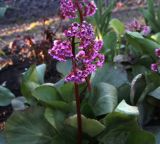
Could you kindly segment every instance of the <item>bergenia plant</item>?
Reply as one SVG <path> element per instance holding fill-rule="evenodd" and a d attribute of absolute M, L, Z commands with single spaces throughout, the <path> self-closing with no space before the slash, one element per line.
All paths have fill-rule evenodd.
<path fill-rule="evenodd" d="M 151 70 L 155 72 L 159 72 L 159 67 L 160 63 L 158 59 L 158 61 L 155 63 L 151 64 Z M 155 56 L 159 59 L 160 57 L 160 48 L 156 48 L 158 49 L 155 49 Z"/>
<path fill-rule="evenodd" d="M 93 26 L 84 19 L 87 17 L 92 16 L 95 14 L 96 10 L 97 9 L 95 4 L 94 1 L 84 0 L 74 0 L 76 1 L 70 0 L 61 0 L 60 2 L 60 6 L 61 14 L 63 18 L 68 18 L 73 19 L 79 17 L 80 21 L 79 23 L 77 22 L 72 23 L 64 32 L 65 39 L 63 40 L 55 40 L 52 49 L 49 50 L 49 54 L 54 58 L 52 59 L 56 59 L 59 61 L 64 62 L 71 58 L 72 62 L 72 69 L 70 73 L 70 74 L 65 77 L 65 82 L 72 82 L 74 83 L 76 102 L 77 112 L 78 134 L 78 144 L 82 144 L 82 130 L 80 106 L 79 85 L 81 83 L 87 82 L 88 90 L 91 91 L 90 76 L 93 72 L 95 72 L 97 68 L 102 67 L 104 62 L 104 55 L 100 53 L 100 49 L 101 50 L 103 45 L 103 41 L 101 40 L 97 40 L 95 35 Z"/>
<path fill-rule="evenodd" d="M 144 36 L 148 36 L 150 34 L 151 30 L 152 29 L 148 26 L 144 24 L 141 24 L 138 20 L 134 19 L 134 20 L 127 24 L 126 29 L 127 27 L 127 31 L 135 32 L 139 32 L 140 33 Z"/>

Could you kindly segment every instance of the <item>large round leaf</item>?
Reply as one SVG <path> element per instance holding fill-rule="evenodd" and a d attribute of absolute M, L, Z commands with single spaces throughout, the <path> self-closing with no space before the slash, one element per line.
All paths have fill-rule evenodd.
<path fill-rule="evenodd" d="M 139 100 L 141 95 L 142 95 L 143 92 L 146 87 L 147 83 L 146 82 L 145 76 L 142 74 L 137 75 L 132 81 L 131 84 L 131 89 L 130 96 L 131 102 L 133 105 L 138 103 Z"/>
<path fill-rule="evenodd" d="M 45 117 L 48 122 L 52 125 L 54 129 L 58 131 L 58 132 L 63 129 L 64 125 L 64 121 L 66 116 L 66 114 L 61 111 L 48 108 L 45 110 Z"/>
<path fill-rule="evenodd" d="M 112 112 L 117 105 L 118 100 L 117 93 L 117 89 L 113 86 L 109 84 L 105 83 L 97 83 L 97 85 L 93 87 L 93 92 L 91 96 L 89 98 L 89 102 L 92 107 L 93 111 L 97 117 L 98 116 L 102 115 Z"/>
<path fill-rule="evenodd" d="M 122 22 L 117 19 L 112 19 L 110 22 L 110 28 L 111 26 L 120 37 L 122 34 L 124 34 L 125 30 L 125 26 Z"/>
<path fill-rule="evenodd" d="M 127 36 L 126 34 L 129 44 L 130 44 L 134 46 L 136 47 L 134 48 L 140 49 L 146 54 L 148 54 L 152 56 L 152 57 L 156 59 L 154 51 L 155 51 L 155 49 L 160 47 L 160 44 L 156 43 L 156 42 L 146 38 L 142 37 L 141 34 L 140 34 L 136 32 L 127 32 Z"/>
<path fill-rule="evenodd" d="M 150 133 L 144 131 L 138 126 L 137 121 L 134 116 L 129 116 L 125 114 L 119 113 L 113 113 L 108 115 L 107 115 L 104 120 L 104 122 L 106 126 L 106 128 L 102 134 L 98 138 L 101 143 L 102 144 L 155 144 L 155 140 L 154 136 Z"/>
<path fill-rule="evenodd" d="M 147 99 L 149 100 L 147 101 L 154 105 L 157 106 L 159 106 L 160 102 L 160 87 L 157 88 L 153 91 L 149 93 Z"/>
<path fill-rule="evenodd" d="M 113 85 L 117 87 L 117 88 L 126 83 L 129 83 L 128 80 L 126 71 L 120 67 L 108 64 L 105 64 L 103 68 L 98 70 L 95 74 L 95 76 L 93 76 L 92 80 L 92 84 L 94 85 L 100 82 L 105 82 Z"/>
<path fill-rule="evenodd" d="M 68 107 L 67 103 L 65 102 L 64 102 L 59 93 L 55 87 L 50 85 L 42 85 L 38 87 L 32 92 L 32 95 L 38 100 L 47 104 L 56 108 L 64 108 Z"/>
<path fill-rule="evenodd" d="M 102 132 L 105 128 L 105 126 L 98 121 L 94 119 L 90 119 L 85 117 L 86 116 L 81 115 L 82 123 L 82 128 L 83 132 L 93 137 L 97 135 Z M 73 127 L 77 128 L 77 115 L 75 115 L 70 117 L 66 120 L 66 124 L 67 124 Z"/>
<path fill-rule="evenodd" d="M 14 99 L 15 98 L 14 94 L 8 89 L 4 87 L 0 86 L 0 106 L 6 106 L 10 104 L 13 98 Z"/>
<path fill-rule="evenodd" d="M 7 142 L 7 144 L 47 144 L 54 144 L 53 141 L 54 141 L 54 137 L 56 137 L 54 130 L 50 128 L 50 127 L 49 123 L 45 120 L 43 114 L 44 112 L 45 111 L 39 108 L 37 106 L 36 109 L 31 109 L 21 112 L 17 112 L 13 113 L 11 117 L 8 120 L 6 124 L 6 128 L 5 130 Z"/>
<path fill-rule="evenodd" d="M 65 76 L 70 73 L 72 66 L 72 62 L 69 60 L 65 62 L 58 62 L 56 66 L 58 72 L 62 74 L 64 75 L 62 76 Z"/>
<path fill-rule="evenodd" d="M 134 106 L 131 106 L 126 103 L 124 99 L 116 108 L 115 110 L 116 112 L 120 112 L 128 115 L 133 115 L 138 116 L 139 114 L 138 107 Z"/>

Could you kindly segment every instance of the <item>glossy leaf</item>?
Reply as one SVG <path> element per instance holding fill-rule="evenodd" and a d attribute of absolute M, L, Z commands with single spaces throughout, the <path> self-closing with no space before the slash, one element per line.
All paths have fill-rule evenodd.
<path fill-rule="evenodd" d="M 134 116 L 130 116 L 125 114 L 119 113 L 111 113 L 105 117 L 104 122 L 106 126 L 106 128 L 103 133 L 102 132 L 98 139 L 103 144 L 155 144 L 155 138 L 152 134 L 142 130 L 141 129 L 138 125 L 137 122 L 136 118 Z"/>
<path fill-rule="evenodd" d="M 121 103 L 117 106 L 115 110 L 116 112 L 120 112 L 128 115 L 133 115 L 138 116 L 139 114 L 138 108 L 139 107 L 135 106 L 128 105 L 125 101 L 124 99 L 122 102 L 121 100 Z"/>
<path fill-rule="evenodd" d="M 64 109 L 68 107 L 67 103 L 63 101 L 59 93 L 55 87 L 50 85 L 42 85 L 40 86 L 35 89 L 34 90 L 32 93 L 33 96 L 38 100 L 47 104 L 56 108 L 60 108 Z"/>
<path fill-rule="evenodd" d="M 15 97 L 15 95 L 8 89 L 4 87 L 0 86 L 0 106 L 6 106 L 10 104 L 11 104 L 12 99 L 16 98 Z"/>
<path fill-rule="evenodd" d="M 18 97 L 14 98 L 11 102 L 12 107 L 14 111 L 21 110 L 25 110 L 26 108 L 25 102 L 26 103 L 27 103 L 27 99 L 26 101 L 25 97 Z"/>
<path fill-rule="evenodd" d="M 127 74 L 125 70 L 123 68 L 116 66 L 108 64 L 105 64 L 104 67 L 98 70 L 97 71 L 93 77 L 92 78 L 92 85 L 95 85 L 100 82 L 105 82 L 115 86 L 116 88 L 117 86 L 117 88 L 126 83 L 129 83 L 128 80 Z"/>
<path fill-rule="evenodd" d="M 5 131 L 8 144 L 48 144 L 53 144 L 55 135 L 55 132 L 50 127 L 50 126 L 44 118 L 43 115 L 44 111 L 40 108 L 36 107 L 36 109 L 30 109 L 22 112 L 14 112 L 7 122 Z"/>
<path fill-rule="evenodd" d="M 59 130 L 62 130 L 64 126 L 64 121 L 66 116 L 64 115 L 66 114 L 61 111 L 48 108 L 46 108 L 45 113 L 45 117 L 48 122 L 53 126 L 53 128 L 59 132 L 61 131 Z"/>
<path fill-rule="evenodd" d="M 112 27 L 115 31 L 117 33 L 120 35 L 122 35 L 125 31 L 125 26 L 122 22 L 117 19 L 112 19 L 110 22 L 110 27 Z"/>
<path fill-rule="evenodd" d="M 69 60 L 65 62 L 58 62 L 56 66 L 58 72 L 62 74 L 64 75 L 62 76 L 65 76 L 70 73 L 72 66 L 72 62 Z"/>
<path fill-rule="evenodd" d="M 6 144 L 5 136 L 4 133 L 0 132 L 0 144 Z"/>
<path fill-rule="evenodd" d="M 102 132 L 105 128 L 105 126 L 98 121 L 94 119 L 90 119 L 85 117 L 86 116 L 81 115 L 82 121 L 82 128 L 83 132 L 91 136 L 92 137 L 93 137 L 97 135 Z M 77 128 L 77 115 L 75 115 L 70 117 L 66 120 L 66 124 L 67 124 L 73 127 Z"/>
<path fill-rule="evenodd" d="M 98 116 L 106 114 L 112 112 L 117 105 L 118 100 L 117 93 L 117 89 L 112 85 L 105 83 L 96 83 L 98 84 L 94 87 L 93 88 L 93 92 L 91 96 L 89 98 L 89 103 L 92 107 L 93 111 L 96 116 Z"/>

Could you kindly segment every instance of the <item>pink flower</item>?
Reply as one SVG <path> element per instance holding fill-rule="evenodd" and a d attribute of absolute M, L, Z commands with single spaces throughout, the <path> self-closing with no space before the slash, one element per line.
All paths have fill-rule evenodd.
<path fill-rule="evenodd" d="M 93 72 L 95 72 L 98 67 L 102 67 L 104 62 L 104 55 L 103 55 L 99 53 L 103 46 L 103 41 L 101 40 L 96 40 L 93 26 L 85 21 L 84 21 L 80 24 L 76 22 L 75 22 L 70 25 L 68 29 L 64 31 L 64 36 L 68 39 L 63 41 L 59 40 L 54 41 L 53 47 L 50 51 L 49 49 L 49 53 L 53 58 L 63 62 L 70 58 L 74 63 L 73 69 L 72 70 L 68 76 L 66 76 L 65 80 L 66 82 L 70 82 L 83 83 L 88 76 Z M 78 8 L 75 2 L 76 1 L 68 0 L 61 0 L 61 10 L 62 14 L 64 17 L 73 18 L 77 17 L 77 11 Z M 93 1 L 85 0 L 81 0 L 80 3 L 80 7 L 84 13 L 83 12 L 83 16 L 89 16 L 93 15 L 96 11 L 96 6 L 94 2 Z M 74 44 L 73 41 L 73 37 L 74 39 Z"/>
<path fill-rule="evenodd" d="M 156 64 L 151 64 L 151 70 L 155 72 L 158 72 L 158 65 Z"/>
<path fill-rule="evenodd" d="M 140 32 L 142 35 L 147 36 L 149 35 L 151 31 L 150 27 L 142 24 L 137 20 L 134 20 L 130 23 L 126 25 L 128 26 L 126 26 L 128 31 L 136 32 Z"/>
<path fill-rule="evenodd" d="M 64 18 L 76 18 L 77 16 L 77 10 L 75 5 L 72 0 L 60 0 L 60 9 L 61 13 Z"/>
<path fill-rule="evenodd" d="M 155 55 L 158 57 L 160 57 L 160 48 L 156 48 L 158 49 L 155 49 Z"/>
<path fill-rule="evenodd" d="M 82 14 L 86 17 L 87 16 L 93 16 L 96 12 L 97 8 L 94 2 L 95 1 L 92 1 L 88 2 L 88 3 L 84 8 L 84 14 Z"/>
<path fill-rule="evenodd" d="M 65 41 L 55 40 L 53 45 L 52 49 L 49 50 L 49 53 L 53 58 L 63 62 L 66 61 L 67 58 L 69 58 L 73 57 L 72 50 L 71 42 L 69 41 Z"/>
<path fill-rule="evenodd" d="M 73 0 L 60 0 L 60 7 L 61 13 L 64 18 L 74 18 L 78 17 L 78 10 L 77 12 L 78 7 L 75 1 Z M 84 0 L 80 0 L 79 2 L 81 10 L 82 10 L 82 13 L 84 17 L 91 16 L 93 16 L 96 12 L 97 8 L 94 2 L 95 1 Z"/>

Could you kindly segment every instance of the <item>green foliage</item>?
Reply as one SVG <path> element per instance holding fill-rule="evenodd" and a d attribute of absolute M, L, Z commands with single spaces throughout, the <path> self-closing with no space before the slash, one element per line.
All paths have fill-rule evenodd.
<path fill-rule="evenodd" d="M 4 133 L 0 132 L 0 143 L 2 144 L 6 144 L 6 142 L 5 138 Z"/>
<path fill-rule="evenodd" d="M 97 36 L 101 38 L 102 36 L 102 39 L 104 35 L 105 36 L 109 30 L 109 23 L 111 19 L 111 17 L 112 11 L 115 6 L 116 1 L 114 0 L 111 1 L 108 6 L 105 5 L 105 1 L 103 0 L 97 0 L 97 6 L 98 10 L 94 16 L 90 19 L 91 23 L 95 26 L 95 31 Z"/>
<path fill-rule="evenodd" d="M 117 144 L 115 143 L 122 144 L 155 144 L 155 140 L 154 136 L 149 133 L 142 130 L 138 127 L 136 120 L 136 118 L 132 116 L 124 115 L 126 114 L 117 113 L 114 113 L 107 115 L 103 121 L 106 127 L 105 131 L 99 136 L 99 140 L 101 143 L 102 144 Z"/>
<path fill-rule="evenodd" d="M 92 137 L 96 136 L 100 133 L 105 129 L 105 126 L 98 121 L 94 119 L 92 119 L 86 118 L 86 117 L 82 115 L 81 118 L 82 118 L 82 122 L 83 132 L 87 134 Z M 67 124 L 73 127 L 77 128 L 77 115 L 75 115 L 70 117 L 66 120 L 66 124 Z"/>
<path fill-rule="evenodd" d="M 132 45 L 135 48 L 140 51 L 141 51 L 141 54 L 147 54 L 151 56 L 153 56 L 151 57 L 155 60 L 156 59 L 155 55 L 154 51 L 155 53 L 155 49 L 160 47 L 160 44 L 159 44 L 156 42 L 149 39 L 143 37 L 140 33 L 136 32 L 127 32 L 126 36 L 127 38 L 128 43 Z"/>
<path fill-rule="evenodd" d="M 110 22 L 110 27 L 114 29 L 114 30 L 118 35 L 119 37 L 124 34 L 125 30 L 125 26 L 120 20 L 116 19 L 112 19 Z"/>
<path fill-rule="evenodd" d="M 21 87 L 21 91 L 23 95 L 24 96 L 25 96 L 29 99 L 31 98 L 28 98 L 32 96 L 32 93 L 31 92 L 37 87 L 44 82 L 44 76 L 46 68 L 46 66 L 47 65 L 43 64 L 41 65 L 40 65 L 37 67 L 34 65 L 30 67 L 28 71 L 23 74 L 22 78 Z"/>
<path fill-rule="evenodd" d="M 98 84 L 94 86 L 93 89 L 92 95 L 87 99 L 89 99 L 89 103 L 92 107 L 92 109 L 95 115 L 96 116 L 105 115 L 103 114 L 111 113 L 117 105 L 118 100 L 117 99 L 117 89 L 112 85 L 105 83 L 96 83 Z"/>
<path fill-rule="evenodd" d="M 7 122 L 5 133 L 8 144 L 19 144 L 23 142 L 26 143 L 37 144 L 56 144 L 75 144 L 77 137 L 77 118 L 74 97 L 74 85 L 70 83 L 65 84 L 64 81 L 57 85 L 58 84 L 43 83 L 44 71 L 38 74 L 38 70 L 36 66 L 32 66 L 23 76 L 23 82 L 32 82 L 37 84 L 37 86 L 31 90 L 30 87 L 26 87 L 27 91 L 29 89 L 31 98 L 34 98 L 36 104 L 33 105 L 29 108 L 22 111 L 14 112 Z M 149 141 L 149 144 L 154 144 L 154 138 L 151 134 L 140 129 L 137 123 L 136 118 L 139 113 L 137 107 L 128 105 L 123 99 L 118 105 L 119 94 L 117 93 L 121 90 L 121 94 L 126 93 L 126 89 L 121 89 L 124 85 L 129 85 L 129 82 L 127 78 L 127 73 L 123 73 L 122 69 L 115 67 L 112 65 L 106 65 L 104 69 L 98 71 L 92 79 L 93 85 L 91 94 L 86 94 L 86 85 L 84 84 L 80 85 L 80 94 L 85 95 L 85 97 L 82 102 L 81 108 L 82 116 L 83 143 L 88 144 L 93 140 L 100 144 L 117 144 L 118 141 L 121 144 L 137 143 L 142 144 Z M 151 77 L 147 79 L 147 82 L 151 82 L 155 80 Z M 24 103 L 30 102 L 20 99 L 15 105 L 19 104 L 20 100 Z M 100 117 L 105 118 L 99 121 L 96 117 Z M 108 75 L 106 79 L 103 78 L 106 74 Z M 118 85 L 117 83 L 117 79 L 119 79 Z M 121 96 L 121 99 L 126 97 Z"/>
<path fill-rule="evenodd" d="M 151 29 L 155 32 L 160 32 L 160 11 L 159 7 L 156 11 L 154 5 L 154 0 L 147 0 L 148 5 L 148 9 L 143 9 L 142 12 L 144 17 L 146 21 L 151 27 Z"/>
<path fill-rule="evenodd" d="M 8 8 L 8 6 L 2 6 L 4 7 L 0 7 L 0 18 L 3 18 L 4 17 L 6 12 Z"/>
<path fill-rule="evenodd" d="M 56 66 L 58 72 L 62 74 L 64 77 L 65 75 L 66 77 L 67 73 L 68 75 L 71 70 L 72 66 L 72 62 L 69 60 L 65 62 L 58 62 Z"/>
<path fill-rule="evenodd" d="M 35 109 L 30 109 L 26 111 L 20 112 L 15 112 L 7 122 L 6 128 L 5 130 L 7 141 L 8 144 L 22 144 L 22 143 L 26 144 L 30 143 L 31 144 L 53 144 L 56 140 L 54 129 L 51 129 L 49 123 L 48 124 L 43 116 L 44 110 L 40 108 L 36 107 Z"/>
<path fill-rule="evenodd" d="M 115 111 L 118 112 L 119 112 L 129 115 L 133 115 L 138 116 L 139 114 L 138 107 L 134 106 L 131 106 L 126 103 L 124 99 L 123 101 L 120 102 L 122 103 L 118 103 L 120 104 L 116 107 Z"/>
<path fill-rule="evenodd" d="M 115 86 L 116 88 L 117 86 L 117 88 L 126 83 L 128 83 L 127 72 L 125 71 L 126 70 L 118 66 L 106 63 L 103 67 L 104 68 L 99 69 L 96 73 L 92 78 L 92 85 L 94 85 L 100 82 L 105 82 Z"/>
<path fill-rule="evenodd" d="M 15 95 L 8 89 L 4 87 L 0 86 L 0 106 L 6 106 L 10 104 L 11 102 L 15 97 Z"/>

